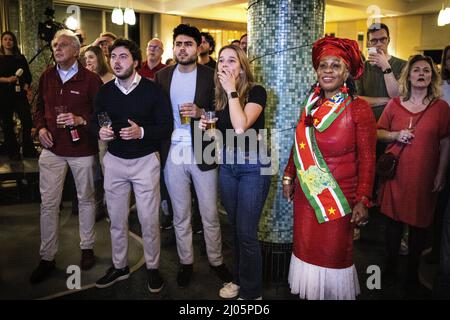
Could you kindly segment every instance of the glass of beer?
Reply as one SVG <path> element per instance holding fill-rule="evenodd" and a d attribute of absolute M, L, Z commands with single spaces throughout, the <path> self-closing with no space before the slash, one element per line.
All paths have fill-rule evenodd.
<path fill-rule="evenodd" d="M 206 130 L 212 129 L 216 129 L 216 123 L 217 119 L 215 113 L 215 111 L 207 111 L 206 113 L 205 111 L 206 125 Z"/>
<path fill-rule="evenodd" d="M 181 108 L 186 105 L 184 104 L 178 104 L 178 107 L 180 119 L 182 125 L 185 125 L 190 124 L 190 118 L 191 117 L 187 116 L 182 115 L 182 111 Z"/>
<path fill-rule="evenodd" d="M 57 105 L 59 106 L 55 106 L 56 120 L 57 124 L 57 128 L 65 128 L 65 122 L 63 121 L 58 121 L 58 116 L 62 114 L 67 113 L 67 106 L 63 105 Z"/>

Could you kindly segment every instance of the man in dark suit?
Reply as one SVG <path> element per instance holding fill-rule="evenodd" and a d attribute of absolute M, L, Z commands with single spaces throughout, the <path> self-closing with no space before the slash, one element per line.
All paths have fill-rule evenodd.
<path fill-rule="evenodd" d="M 181 266 L 177 276 L 178 285 L 185 288 L 189 283 L 192 275 L 194 258 L 192 240 L 191 215 L 191 182 L 193 183 L 197 194 L 199 207 L 204 229 L 204 237 L 208 259 L 211 267 L 223 282 L 230 282 L 232 277 L 223 262 L 220 224 L 217 208 L 217 165 L 203 158 L 203 152 L 206 145 L 202 141 L 202 132 L 195 123 L 205 111 L 214 111 L 214 70 L 208 67 L 197 64 L 201 35 L 197 28 L 181 23 L 174 31 L 173 39 L 174 55 L 177 64 L 163 69 L 156 74 L 155 80 L 167 94 L 171 102 L 174 121 L 174 130 L 170 140 L 163 144 L 161 151 L 162 164 L 164 168 L 164 177 L 171 199 L 174 213 L 173 222 L 175 230 L 178 254 L 180 259 Z"/>

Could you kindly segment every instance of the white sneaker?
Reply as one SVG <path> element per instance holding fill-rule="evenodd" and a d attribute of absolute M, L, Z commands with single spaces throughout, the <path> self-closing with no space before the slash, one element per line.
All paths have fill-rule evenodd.
<path fill-rule="evenodd" d="M 237 297 L 239 293 L 240 286 L 239 286 L 232 282 L 228 282 L 230 283 L 225 283 L 223 288 L 221 288 L 219 292 L 219 296 L 222 298 L 229 299 Z"/>

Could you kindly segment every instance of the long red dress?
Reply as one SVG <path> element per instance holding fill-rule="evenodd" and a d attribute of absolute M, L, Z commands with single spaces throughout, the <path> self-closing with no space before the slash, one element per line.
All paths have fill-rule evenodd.
<path fill-rule="evenodd" d="M 392 219 L 417 227 L 425 228 L 431 224 L 438 194 L 432 191 L 439 162 L 439 141 L 450 134 L 450 108 L 444 100 L 438 99 L 429 106 L 427 111 L 419 121 L 413 132 L 415 137 L 411 140 L 411 144 L 405 146 L 400 158 L 396 173 L 395 178 L 382 184 L 379 191 L 379 196 L 380 211 Z M 410 120 L 414 124 L 421 113 L 426 112 L 412 113 L 401 105 L 400 98 L 396 97 L 389 102 L 378 122 L 378 128 L 390 131 L 399 131 L 408 127 Z M 385 151 L 389 152 L 398 153 L 402 144 L 397 141 L 389 145 Z"/>
<path fill-rule="evenodd" d="M 356 98 L 324 132 L 315 131 L 316 140 L 319 148 L 330 170 L 344 194 L 352 209 L 356 199 L 361 196 L 371 197 L 374 179 L 375 165 L 376 123 L 371 109 L 365 100 Z M 353 226 L 350 222 L 351 213 L 339 219 L 319 224 L 313 209 L 307 200 L 299 184 L 298 179 L 295 179 L 294 212 L 293 245 L 293 254 L 301 260 L 310 264 L 327 268 L 340 269 L 351 267 L 353 263 Z M 292 152 L 285 170 L 285 176 L 296 177 L 296 170 Z"/>

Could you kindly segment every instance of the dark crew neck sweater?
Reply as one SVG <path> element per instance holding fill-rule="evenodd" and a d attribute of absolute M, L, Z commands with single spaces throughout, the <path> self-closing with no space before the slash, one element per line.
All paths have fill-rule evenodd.
<path fill-rule="evenodd" d="M 170 111 L 170 105 L 162 90 L 158 85 L 147 79 L 142 78 L 139 84 L 133 91 L 126 95 L 116 86 L 114 81 L 110 81 L 100 88 L 95 100 L 95 110 L 92 129 L 96 131 L 97 137 L 100 128 L 98 124 L 97 116 L 99 112 L 107 112 L 112 121 L 112 125 L 116 138 L 108 143 L 108 152 L 117 157 L 128 159 L 133 159 L 145 156 L 159 150 L 160 146 L 162 140 L 170 138 L 173 128 L 173 120 Z M 120 138 L 120 129 L 132 126 L 128 122 L 128 118 L 144 129 L 144 135 L 143 139 L 124 140 Z"/>

